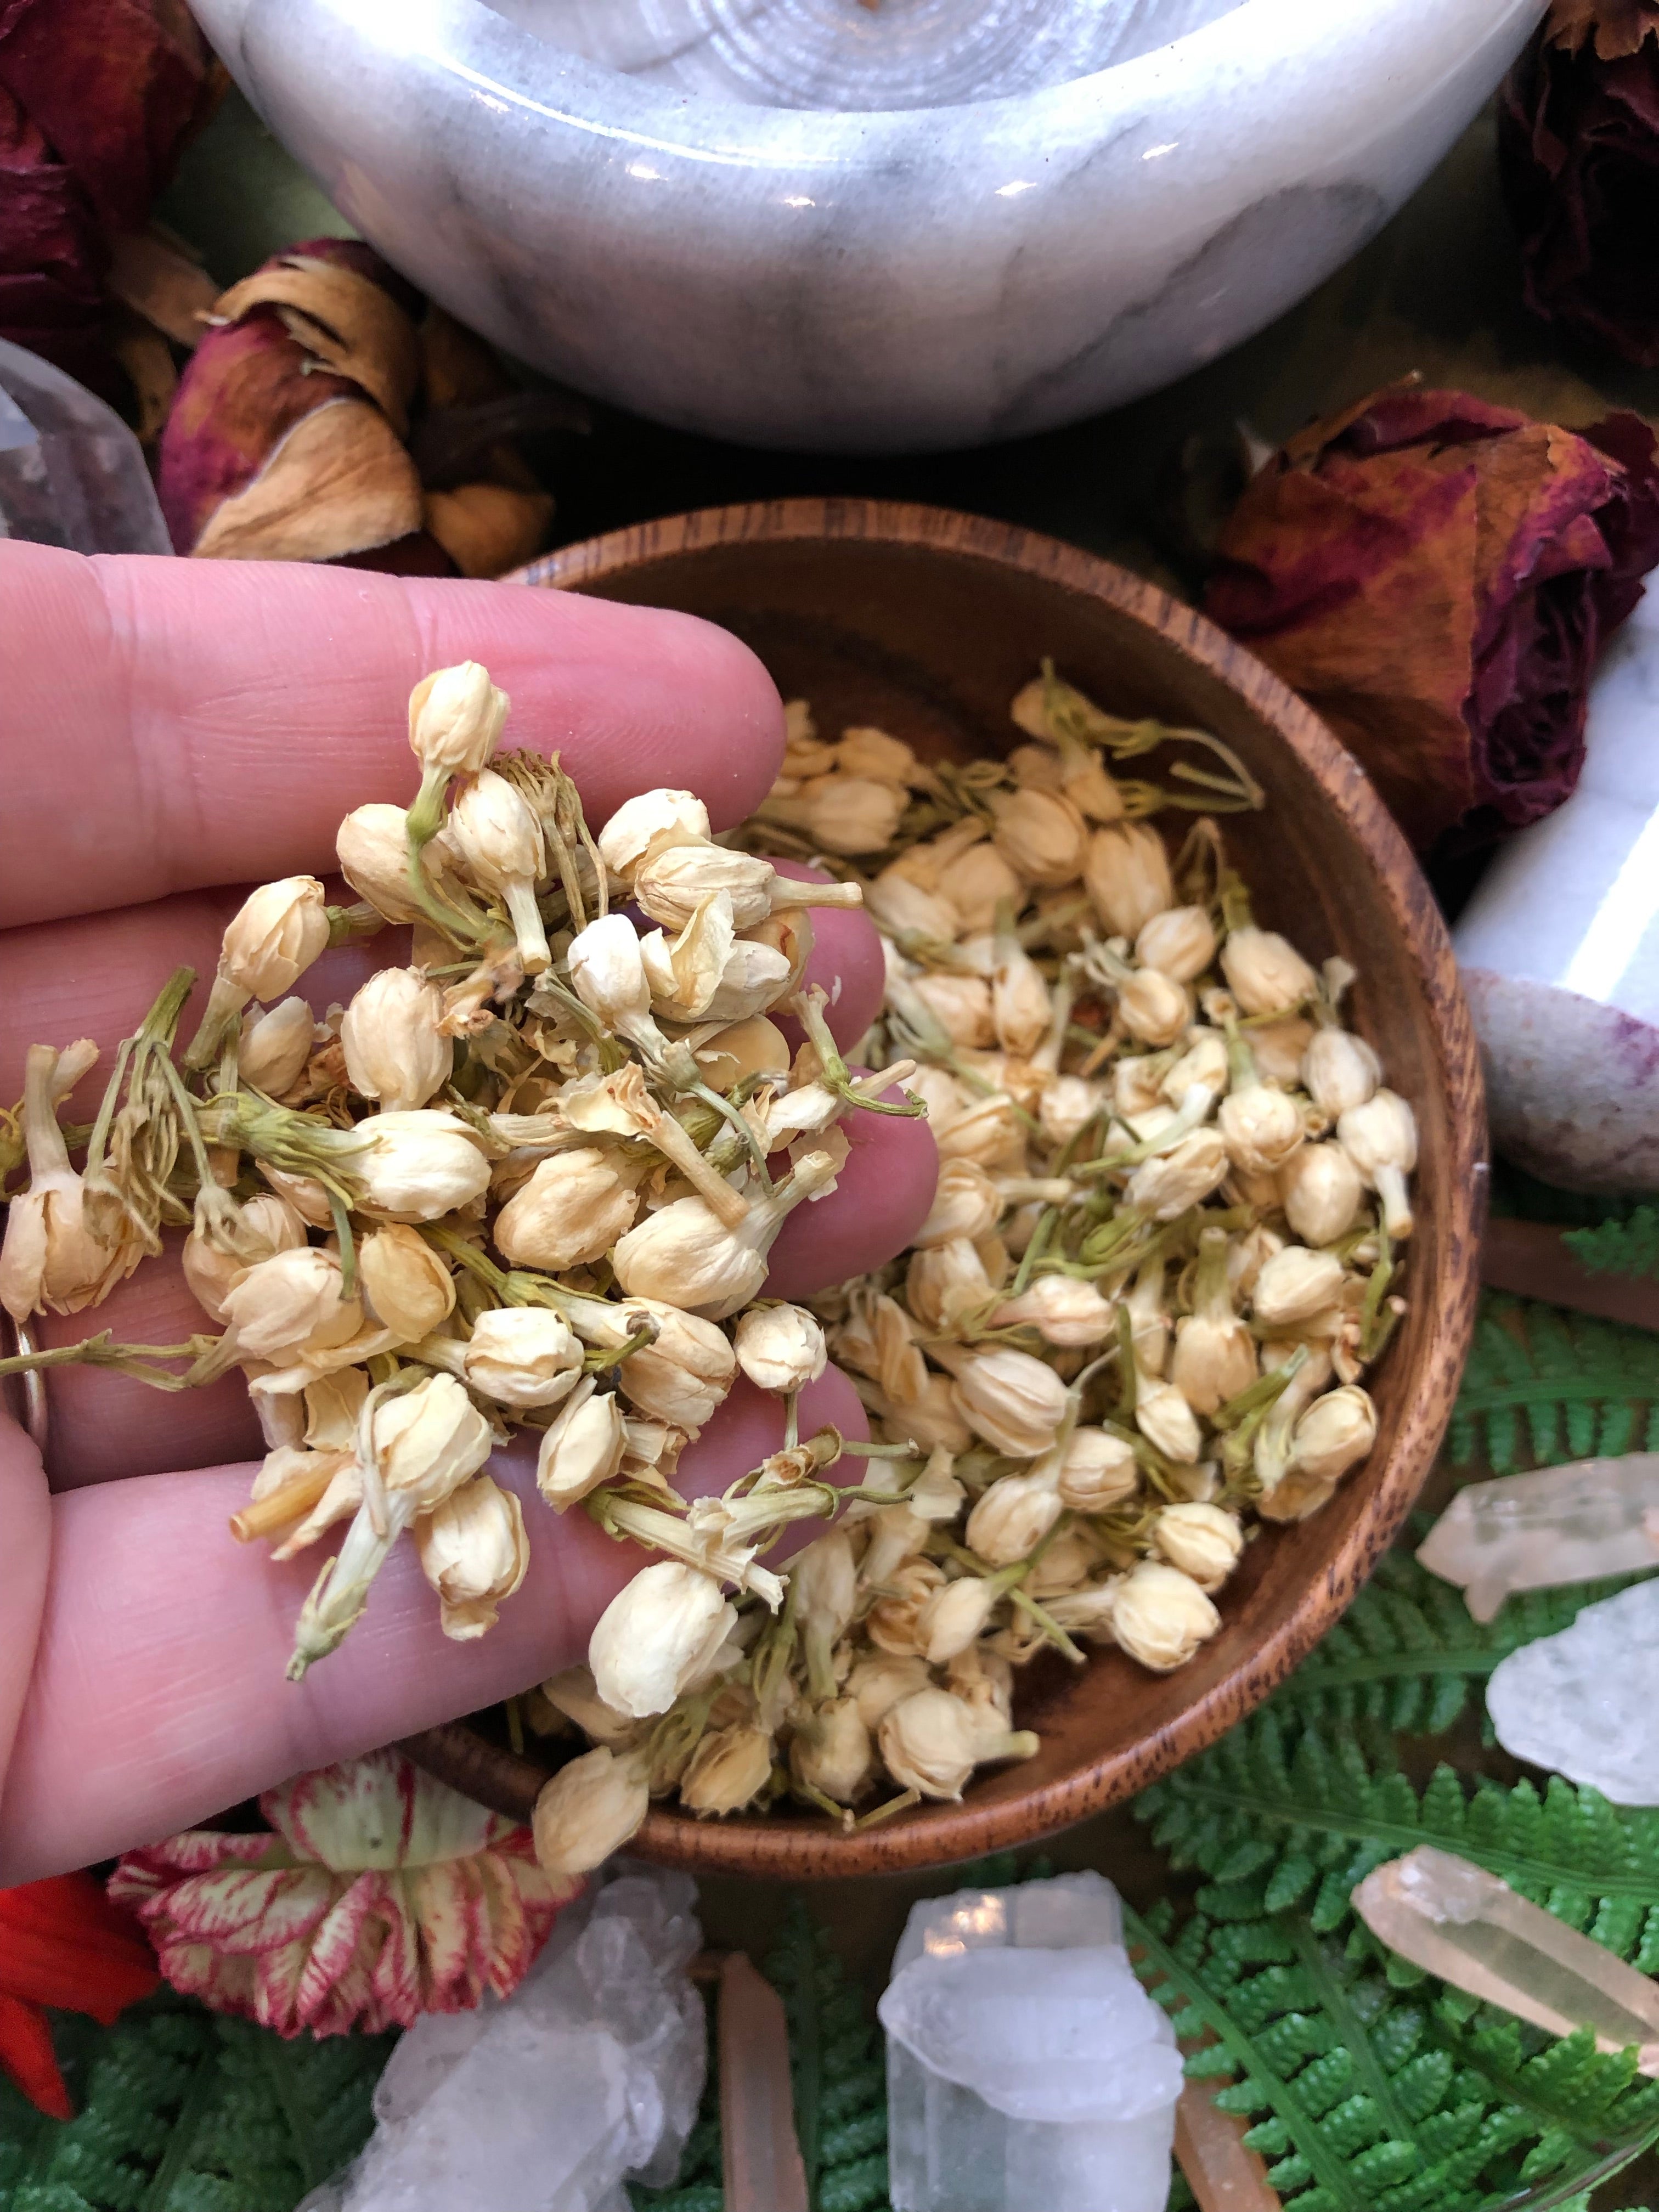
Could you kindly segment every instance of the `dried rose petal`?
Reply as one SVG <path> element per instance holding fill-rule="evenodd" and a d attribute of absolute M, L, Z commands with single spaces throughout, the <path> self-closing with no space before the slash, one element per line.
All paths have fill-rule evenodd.
<path fill-rule="evenodd" d="M 1463 394 L 1395 386 L 1297 435 L 1253 479 L 1224 531 L 1206 609 L 1310 702 L 1359 758 L 1417 848 L 1425 850 L 1450 830 L 1467 846 L 1547 814 L 1572 791 L 1582 764 L 1586 683 L 1599 646 L 1640 597 L 1642 574 L 1659 559 L 1659 477 L 1653 434 L 1636 416 L 1618 413 L 1580 435 Z"/>
<path fill-rule="evenodd" d="M 1522 248 L 1526 303 L 1540 316 L 1644 367 L 1659 366 L 1659 262 L 1653 247 L 1659 224 L 1659 11 L 1651 0 L 1559 0 L 1505 82 L 1498 102 L 1500 167 L 1506 198 Z"/>
<path fill-rule="evenodd" d="M 102 285 L 112 236 L 142 228 L 155 196 L 167 181 L 182 146 L 210 112 L 225 80 L 181 0 L 10 0 L 0 19 L 0 337 L 31 348 L 111 398 L 121 397 L 121 380 L 104 338 Z"/>
<path fill-rule="evenodd" d="M 503 1996 L 517 1985 L 544 1941 L 558 1909 L 580 1886 L 553 1883 L 537 1865 L 530 1833 L 428 1777 L 399 1752 L 390 1749 L 291 1780 L 259 1800 L 274 1833 L 188 1832 L 121 1858 L 109 1894 L 137 1909 L 173 1986 L 287 2034 L 378 2031 L 430 2012 L 471 2008 L 489 1989 Z"/>

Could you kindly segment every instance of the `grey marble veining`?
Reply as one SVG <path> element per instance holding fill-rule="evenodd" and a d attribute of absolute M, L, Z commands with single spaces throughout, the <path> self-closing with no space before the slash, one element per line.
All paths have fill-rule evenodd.
<path fill-rule="evenodd" d="M 939 448 L 1031 432 L 1138 396 L 1213 357 L 1286 309 L 1360 246 L 1435 164 L 1486 98 L 1541 12 L 1542 0 L 1121 0 L 1023 6 L 1030 36 L 1009 65 L 1005 96 L 869 109 L 792 106 L 684 89 L 669 75 L 712 67 L 775 7 L 801 16 L 807 0 L 620 0 L 611 30 L 630 40 L 615 66 L 564 49 L 552 35 L 601 39 L 603 0 L 193 0 L 198 17 L 262 116 L 368 239 L 451 310 L 509 349 L 574 385 L 678 426 L 757 444 L 869 452 Z M 1093 25 L 1115 64 L 1050 83 L 1041 26 L 1083 40 Z M 817 96 L 823 83 L 797 71 L 766 100 Z M 996 56 L 957 40 L 957 58 L 979 82 Z M 963 0 L 939 1 L 938 22 L 952 36 L 969 21 Z M 1016 0 L 982 0 L 993 27 L 1014 15 Z"/>

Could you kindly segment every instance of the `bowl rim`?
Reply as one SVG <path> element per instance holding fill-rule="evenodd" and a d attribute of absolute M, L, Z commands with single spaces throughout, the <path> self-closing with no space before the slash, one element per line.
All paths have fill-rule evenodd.
<path fill-rule="evenodd" d="M 1460 1106 L 1449 1117 L 1442 1260 L 1437 1278 L 1414 1293 L 1434 1300 L 1438 1322 L 1368 1515 L 1351 1529 L 1304 1603 L 1164 1728 L 1021 1795 L 987 1803 L 933 1804 L 862 1832 L 761 1817 L 705 1822 L 654 1807 L 630 1848 L 648 1859 L 696 1872 L 800 1880 L 923 1869 L 1039 1840 L 1127 1798 L 1215 1741 L 1267 1696 L 1334 1625 L 1396 1536 L 1437 1457 L 1473 1334 L 1487 1179 L 1484 1093 L 1479 1054 L 1448 929 L 1404 837 L 1359 765 L 1315 712 L 1263 664 L 1192 607 L 1104 557 L 1016 525 L 912 502 L 832 496 L 793 498 L 696 510 L 626 526 L 554 551 L 503 580 L 550 588 L 582 589 L 659 561 L 732 544 L 853 541 L 963 555 L 1036 576 L 1108 604 L 1176 646 L 1272 725 L 1376 865 L 1377 884 L 1434 1013 L 1427 1053 L 1439 1092 Z M 488 1743 L 459 1721 L 410 1740 L 405 1747 L 441 1778 L 524 1818 L 546 1769 Z"/>

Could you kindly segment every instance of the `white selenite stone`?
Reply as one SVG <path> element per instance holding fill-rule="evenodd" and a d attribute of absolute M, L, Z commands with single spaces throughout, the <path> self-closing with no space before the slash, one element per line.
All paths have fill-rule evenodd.
<path fill-rule="evenodd" d="M 1526 1645 L 1500 1662 L 1487 1684 L 1486 1705 L 1499 1741 L 1514 1755 L 1560 1773 L 1574 1783 L 1595 1788 L 1614 1803 L 1630 1806 L 1659 1805 L 1659 1579 L 1651 1579 L 1584 1609 L 1567 1629 Z"/>

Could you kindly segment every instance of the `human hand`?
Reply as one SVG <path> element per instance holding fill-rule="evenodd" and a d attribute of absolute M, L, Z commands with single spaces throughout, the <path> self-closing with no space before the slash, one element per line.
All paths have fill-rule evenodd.
<path fill-rule="evenodd" d="M 514 699 L 508 743 L 561 754 L 596 823 L 633 792 L 664 783 L 696 789 L 720 828 L 740 819 L 768 790 L 781 753 L 782 713 L 765 671 L 736 640 L 692 618 L 509 586 L 405 580 L 297 566 L 98 558 L 1 544 L 0 1100 L 18 1097 L 27 1046 L 92 1036 L 104 1054 L 65 1115 L 89 1119 L 115 1049 L 178 963 L 211 977 L 222 929 L 250 882 L 332 870 L 337 823 L 356 804 L 410 800 L 417 773 L 406 744 L 407 693 L 432 668 L 476 658 Z M 0 1615 L 0 1886 L 87 1863 L 195 1823 L 291 1773 L 350 1756 L 522 1689 L 583 1656 L 592 1621 L 645 1556 L 608 1540 L 580 1512 L 556 1519 L 537 1498 L 528 1455 L 501 1454 L 490 1471 L 524 1496 L 532 1549 L 527 1581 L 481 1643 L 447 1643 L 410 1547 L 397 1547 L 352 1637 L 297 1686 L 283 1679 L 296 1613 L 320 1562 L 307 1554 L 281 1567 L 228 1536 L 227 1517 L 246 1501 L 260 1437 L 240 1376 L 184 1395 L 161 1395 L 108 1371 L 53 1370 L 47 1466 L 10 1415 L 0 1411 L 0 1517 L 7 1581 Z M 834 1195 L 793 1215 L 773 1252 L 769 1290 L 793 1297 L 877 1265 L 908 1244 L 932 1197 L 932 1140 L 915 1121 L 861 1114 L 847 1124 L 854 1150 Z M 106 1326 L 123 1341 L 175 1343 L 204 1324 L 179 1268 L 176 1242 L 94 1311 L 39 1322 L 42 1341 L 67 1344 Z M 678 1469 L 690 1494 L 721 1489 L 781 1443 L 781 1408 L 741 1382 Z M 879 1006 L 881 951 L 862 915 L 823 911 L 809 980 L 841 985 L 829 1017 L 841 1042 L 854 1042 Z M 349 995 L 373 966 L 407 957 L 403 932 L 323 956 L 301 985 L 318 1009 Z M 866 1434 L 858 1399 L 833 1369 L 803 1395 L 802 1423 Z"/>

